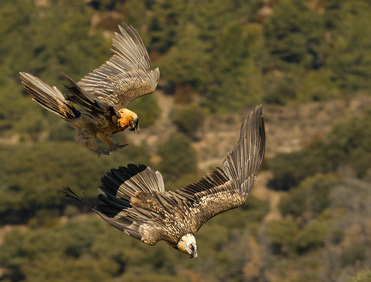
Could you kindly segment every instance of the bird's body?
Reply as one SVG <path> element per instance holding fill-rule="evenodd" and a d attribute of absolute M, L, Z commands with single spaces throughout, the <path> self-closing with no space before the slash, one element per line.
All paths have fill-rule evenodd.
<path fill-rule="evenodd" d="M 221 168 L 214 169 L 198 181 L 183 188 L 173 191 L 165 191 L 164 184 L 161 174 L 143 165 L 139 166 L 131 165 L 117 169 L 113 169 L 103 177 L 100 189 L 103 193 L 98 196 L 102 204 L 95 207 L 85 200 L 79 197 L 68 187 L 65 191 L 66 195 L 83 202 L 110 224 L 127 234 L 149 245 L 153 245 L 162 240 L 166 241 L 173 247 L 184 253 L 188 254 L 192 257 L 197 257 L 197 248 L 195 236 L 200 227 L 207 221 L 218 214 L 240 206 L 245 200 L 254 182 L 261 165 L 265 149 L 265 132 L 261 106 L 257 106 L 250 114 L 241 127 L 240 139 L 232 152 L 228 154 Z"/>
<path fill-rule="evenodd" d="M 158 68 L 153 70 L 147 51 L 139 35 L 133 27 L 126 25 L 126 30 L 119 25 L 120 33 L 115 33 L 111 50 L 113 55 L 109 60 L 76 83 L 73 79 L 64 74 L 70 85 L 66 88 L 72 93 L 67 99 L 56 87 L 50 86 L 38 78 L 27 73 L 20 73 L 22 83 L 38 104 L 69 122 L 72 127 L 76 129 L 75 140 L 99 153 L 109 154 L 109 152 L 125 145 L 114 144 L 108 136 L 129 128 L 134 131 L 138 130 L 139 119 L 137 114 L 126 108 L 129 103 L 138 97 L 152 93 L 156 88 L 160 74 Z M 96 143 L 96 136 L 111 147 L 107 150 L 99 149 Z"/>
<path fill-rule="evenodd" d="M 74 119 L 70 121 L 71 126 L 76 129 L 76 133 L 75 138 L 76 142 L 80 143 L 88 147 L 93 149 L 95 151 L 100 152 L 98 147 L 95 143 L 96 136 L 104 142 L 108 144 L 113 148 L 117 144 L 110 143 L 109 135 L 125 130 L 129 125 L 121 126 L 118 122 L 113 119 L 112 121 L 107 120 L 104 115 L 98 114 L 93 115 L 88 112 L 84 112 L 78 119 Z"/>

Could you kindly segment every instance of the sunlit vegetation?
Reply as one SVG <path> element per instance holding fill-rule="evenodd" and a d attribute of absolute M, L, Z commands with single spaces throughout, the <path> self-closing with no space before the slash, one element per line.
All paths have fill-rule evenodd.
<path fill-rule="evenodd" d="M 159 165 L 159 170 L 163 173 L 166 180 L 174 181 L 183 175 L 193 173 L 197 171 L 197 158 L 195 150 L 191 147 L 191 143 L 189 139 L 185 135 L 181 133 L 177 133 L 168 140 L 159 146 L 159 154 L 161 158 L 161 161 Z"/>
<path fill-rule="evenodd" d="M 349 167 L 359 177 L 365 176 L 369 170 L 371 159 L 371 145 L 369 141 L 371 137 L 371 130 L 370 126 L 371 110 L 365 113 L 347 120 L 336 125 L 329 134 L 325 142 L 319 142 L 312 146 L 301 151 L 285 154 L 279 154 L 269 162 L 270 168 L 275 175 L 269 184 L 272 189 L 281 190 L 287 190 L 297 185 L 304 179 L 317 173 L 335 172 L 342 167 Z"/>
<path fill-rule="evenodd" d="M 191 138 L 195 138 L 197 134 L 197 130 L 201 128 L 205 119 L 205 115 L 203 111 L 198 107 L 194 105 L 189 105 L 191 106 L 186 106 L 179 110 L 175 109 L 170 116 L 170 117 L 179 130 L 184 133 Z"/>

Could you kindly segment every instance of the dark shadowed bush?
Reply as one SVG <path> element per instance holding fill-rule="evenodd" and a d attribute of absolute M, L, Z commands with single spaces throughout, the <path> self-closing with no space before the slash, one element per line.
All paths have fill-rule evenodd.
<path fill-rule="evenodd" d="M 295 241 L 296 252 L 301 253 L 321 247 L 325 244 L 326 240 L 330 240 L 333 233 L 333 228 L 329 224 L 329 223 L 324 221 L 320 221 L 315 219 L 311 221 L 301 230 Z"/>
<path fill-rule="evenodd" d="M 191 138 L 195 138 L 198 128 L 202 127 L 205 117 L 203 110 L 201 109 L 197 106 L 193 105 L 194 106 L 187 106 L 182 108 L 178 110 L 173 111 L 170 116 L 173 122 L 181 132 L 185 134 Z"/>
<path fill-rule="evenodd" d="M 288 219 L 274 220 L 267 223 L 267 230 L 266 228 L 267 239 L 270 246 L 273 254 L 282 254 L 286 255 L 292 253 L 294 250 L 294 239 L 298 231 L 298 227 L 296 223 L 292 219 L 286 218 Z"/>
<path fill-rule="evenodd" d="M 346 165 L 351 167 L 360 177 L 366 174 L 370 168 L 371 160 L 371 128 L 370 124 L 371 116 L 371 109 L 368 112 L 362 115 L 348 119 L 335 126 L 329 135 L 325 153 L 328 161 L 333 166 L 331 167 L 336 168 L 340 165 Z"/>
<path fill-rule="evenodd" d="M 338 182 L 336 178 L 332 175 L 325 175 L 319 174 L 312 177 L 305 179 L 297 188 L 293 189 L 286 195 L 282 197 L 279 206 L 280 210 L 283 215 L 291 215 L 295 217 L 302 217 L 305 213 L 307 217 L 313 218 L 316 217 L 325 209 L 330 205 L 330 193 L 332 189 Z"/>
<path fill-rule="evenodd" d="M 288 190 L 296 186 L 303 180 L 307 177 L 313 175 L 318 172 L 322 172 L 323 162 L 323 155 L 320 154 L 320 152 L 312 150 L 307 150 L 305 151 L 299 151 L 291 153 L 287 153 L 277 154 L 273 159 L 269 161 L 268 166 L 272 171 L 274 176 L 268 183 L 268 187 L 275 190 Z"/>
<path fill-rule="evenodd" d="M 185 134 L 178 133 L 172 136 L 171 136 L 169 140 L 162 144 L 159 148 L 158 152 L 161 158 L 161 161 L 159 165 L 159 169 L 164 176 L 165 180 L 176 181 L 180 176 L 192 173 L 197 171 L 197 159 L 195 150 L 191 147 L 191 143 L 189 139 Z"/>

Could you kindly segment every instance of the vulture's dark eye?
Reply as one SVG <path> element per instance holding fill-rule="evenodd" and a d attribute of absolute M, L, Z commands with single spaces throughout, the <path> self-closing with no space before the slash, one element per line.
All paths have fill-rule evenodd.
<path fill-rule="evenodd" d="M 190 243 L 189 248 L 192 250 L 194 250 L 194 246 L 191 244 Z"/>

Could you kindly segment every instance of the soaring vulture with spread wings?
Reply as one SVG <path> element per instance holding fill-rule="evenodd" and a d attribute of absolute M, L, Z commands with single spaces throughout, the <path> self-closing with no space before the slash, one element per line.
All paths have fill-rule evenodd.
<path fill-rule="evenodd" d="M 66 98 L 55 86 L 51 87 L 38 78 L 27 73 L 20 72 L 22 83 L 38 104 L 69 122 L 72 127 L 76 129 L 76 141 L 101 154 L 106 154 L 125 145 L 115 144 L 108 136 L 127 129 L 134 131 L 138 130 L 139 120 L 137 114 L 126 108 L 129 103 L 139 97 L 153 92 L 157 85 L 160 74 L 158 67 L 153 70 L 148 53 L 137 31 L 131 26 L 126 25 L 123 27 L 119 26 L 120 33 L 115 33 L 111 50 L 113 56 L 105 63 L 84 77 L 77 83 L 67 75 L 63 74 L 71 85 L 66 88 L 73 94 Z M 108 150 L 100 149 L 96 144 L 96 136 L 110 146 Z M 72 103 L 78 105 L 79 109 L 75 108 Z"/>
<path fill-rule="evenodd" d="M 130 165 L 114 169 L 104 175 L 100 189 L 102 193 L 98 197 L 102 203 L 95 207 L 84 198 L 80 198 L 69 188 L 65 188 L 64 192 L 66 195 L 82 202 L 113 226 L 127 234 L 151 246 L 162 240 L 167 241 L 171 246 L 193 258 L 197 258 L 197 248 L 195 236 L 200 227 L 207 221 L 218 214 L 238 207 L 243 203 L 248 195 L 260 169 L 265 150 L 265 131 L 262 113 L 262 106 L 257 106 L 242 124 L 239 141 L 232 152 L 228 154 L 223 163 L 221 168 L 216 168 L 204 176 L 198 181 L 176 191 L 165 191 L 163 179 L 159 172 L 143 165 Z"/>

